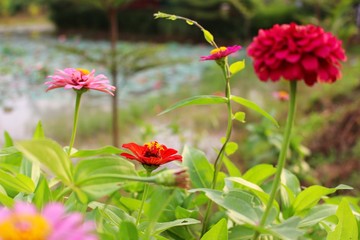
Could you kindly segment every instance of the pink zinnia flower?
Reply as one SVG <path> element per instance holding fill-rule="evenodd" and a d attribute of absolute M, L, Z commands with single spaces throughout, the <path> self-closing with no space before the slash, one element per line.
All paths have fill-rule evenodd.
<path fill-rule="evenodd" d="M 58 203 L 51 203 L 45 206 L 42 212 L 38 212 L 34 205 L 22 202 L 17 202 L 13 208 L 11 209 L 4 207 L 0 207 L 0 240 L 26 240 L 30 239 L 43 240 L 94 240 L 98 239 L 94 233 L 95 225 L 91 222 L 84 222 L 83 216 L 78 213 L 66 213 L 64 206 Z"/>
<path fill-rule="evenodd" d="M 176 154 L 177 150 L 170 148 L 168 148 L 164 145 L 160 144 L 156 141 L 152 141 L 152 142 L 144 144 L 143 146 L 133 143 L 123 144 L 122 147 L 130 150 L 134 154 L 125 153 L 121 153 L 121 156 L 125 157 L 129 159 L 138 161 L 144 165 L 151 166 L 159 166 L 168 162 L 176 160 L 178 161 L 182 161 L 182 156 Z"/>
<path fill-rule="evenodd" d="M 86 90 L 91 89 L 104 92 L 109 94 L 114 95 L 112 92 L 116 89 L 115 87 L 110 85 L 107 77 L 102 74 L 95 76 L 95 70 L 89 71 L 85 69 L 77 68 L 78 69 L 72 68 L 67 68 L 63 70 L 57 70 L 54 75 L 47 76 L 53 80 L 44 83 L 48 86 L 47 91 L 57 88 L 61 88 L 79 90 Z"/>
<path fill-rule="evenodd" d="M 233 45 L 235 46 L 224 47 L 224 46 L 217 48 L 213 49 L 210 53 L 212 55 L 206 56 L 201 56 L 200 59 L 201 61 L 210 60 L 216 60 L 227 57 L 227 56 L 240 50 L 242 47 L 238 45 Z"/>
<path fill-rule="evenodd" d="M 277 99 L 281 101 L 285 101 L 289 100 L 289 93 L 285 91 L 275 91 L 277 92 L 273 92 L 273 96 Z"/>
<path fill-rule="evenodd" d="M 342 47 L 342 42 L 330 33 L 326 32 L 321 28 L 313 25 L 308 25 L 302 26 L 292 23 L 293 24 L 274 25 L 270 30 L 259 30 L 259 34 L 254 39 L 248 48 L 248 54 L 253 58 L 255 71 L 261 81 L 266 81 L 270 78 L 273 81 L 277 81 L 282 77 L 290 81 L 303 79 L 307 85 L 311 86 L 317 82 L 325 82 L 330 83 L 334 82 L 341 77 L 340 66 L 340 61 L 346 61 L 345 51 Z"/>

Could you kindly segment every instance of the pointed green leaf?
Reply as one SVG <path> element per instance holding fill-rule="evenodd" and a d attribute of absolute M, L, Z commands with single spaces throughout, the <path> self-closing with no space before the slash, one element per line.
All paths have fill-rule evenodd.
<path fill-rule="evenodd" d="M 214 41 L 214 38 L 212 34 L 208 31 L 204 29 L 202 29 L 204 36 L 205 40 L 212 45 L 213 45 Z"/>
<path fill-rule="evenodd" d="M 60 145 L 54 141 L 49 139 L 34 139 L 36 140 L 25 141 L 19 142 L 15 144 L 17 148 L 21 151 L 26 158 L 36 163 L 40 163 L 48 169 L 66 184 L 71 185 L 73 177 L 72 174 L 72 164 L 69 158 Z"/>
<path fill-rule="evenodd" d="M 5 148 L 8 147 L 12 147 L 13 145 L 13 141 L 10 135 L 6 130 L 4 133 L 4 143 L 3 147 Z"/>
<path fill-rule="evenodd" d="M 237 151 L 238 147 L 238 144 L 234 142 L 228 142 L 226 145 L 225 152 L 227 156 L 229 156 L 233 154 Z"/>
<path fill-rule="evenodd" d="M 299 225 L 299 227 L 303 228 L 310 227 L 315 225 L 324 219 L 328 218 L 328 217 L 336 214 L 337 206 L 333 204 L 320 204 L 322 205 L 313 206 L 315 207 L 311 208 L 304 218 L 301 221 Z"/>
<path fill-rule="evenodd" d="M 45 136 L 43 128 L 41 121 L 39 121 L 37 125 L 36 129 L 33 135 L 33 139 L 44 139 L 45 137 Z"/>
<path fill-rule="evenodd" d="M 188 20 L 186 20 L 186 23 L 189 25 L 193 25 L 194 23 L 192 21 Z"/>
<path fill-rule="evenodd" d="M 223 218 L 213 226 L 211 227 L 209 231 L 205 233 L 201 240 L 215 240 L 213 239 L 222 240 L 227 240 L 228 238 L 227 222 L 225 218 Z"/>
<path fill-rule="evenodd" d="M 292 207 L 294 214 L 298 214 L 305 210 L 309 209 L 316 205 L 322 197 L 333 193 L 339 190 L 352 189 L 351 187 L 344 185 L 339 185 L 338 187 L 334 188 L 327 188 L 322 186 L 314 185 L 305 189 L 305 190 L 298 194 L 298 195 L 294 201 Z"/>
<path fill-rule="evenodd" d="M 251 168 L 245 173 L 244 172 L 243 178 L 248 181 L 254 183 L 258 185 L 260 185 L 267 179 L 271 176 L 275 174 L 276 170 L 272 165 L 268 164 L 258 164 Z"/>
<path fill-rule="evenodd" d="M 138 232 L 137 228 L 133 222 L 126 221 L 122 221 L 119 226 L 119 234 L 121 235 L 121 239 L 124 240 L 137 240 L 139 239 Z"/>
<path fill-rule="evenodd" d="M 8 191 L 22 192 L 28 194 L 33 193 L 35 189 L 35 185 L 34 184 L 30 178 L 22 174 L 17 174 L 13 173 L 11 174 L 2 170 L 0 170 L 0 185 L 1 185 Z"/>
<path fill-rule="evenodd" d="M 71 157 L 77 157 L 77 158 L 97 156 L 98 155 L 104 155 L 119 154 L 123 152 L 125 152 L 124 151 L 120 149 L 113 146 L 106 146 L 98 149 L 84 150 L 79 150 L 72 154 Z"/>
<path fill-rule="evenodd" d="M 245 123 L 245 119 L 246 115 L 245 112 L 236 112 L 233 117 L 235 119 L 239 121 L 240 122 Z"/>
<path fill-rule="evenodd" d="M 233 96 L 233 95 L 229 98 L 235 102 L 239 103 L 239 104 L 244 106 L 257 112 L 272 122 L 272 123 L 278 127 L 279 127 L 279 125 L 275 119 L 268 113 L 256 104 L 253 102 L 249 100 L 237 96 Z"/>
<path fill-rule="evenodd" d="M 223 97 L 216 96 L 210 95 L 199 95 L 201 96 L 196 96 L 182 100 L 178 102 L 172 106 L 165 110 L 158 115 L 160 115 L 164 114 L 173 110 L 184 106 L 193 105 L 201 105 L 214 104 L 227 103 L 227 99 Z"/>
<path fill-rule="evenodd" d="M 194 188 L 210 188 L 212 180 L 214 170 L 212 165 L 209 162 L 206 157 L 204 153 L 196 149 L 185 146 L 182 154 L 183 158 L 183 163 L 188 169 L 193 189 Z"/>
<path fill-rule="evenodd" d="M 188 225 L 199 224 L 200 222 L 200 221 L 195 219 L 189 218 L 185 218 L 183 219 L 178 219 L 173 221 L 167 222 L 161 222 L 156 223 L 154 231 L 154 234 L 158 234 L 164 231 L 173 227 L 180 226 L 184 226 Z"/>
<path fill-rule="evenodd" d="M 243 61 L 238 61 L 230 65 L 229 69 L 230 68 L 231 75 L 232 74 L 234 74 L 244 69 L 245 67 L 245 60 L 241 60 Z"/>
<path fill-rule="evenodd" d="M 12 207 L 15 201 L 10 197 L 7 194 L 4 188 L 0 185 L 0 204 L 5 206 L 8 207 Z"/>
<path fill-rule="evenodd" d="M 240 177 L 242 175 L 240 170 L 238 168 L 228 157 L 224 156 L 223 159 L 224 164 L 230 176 L 235 177 Z"/>
<path fill-rule="evenodd" d="M 137 176 L 137 172 L 135 170 L 134 164 L 126 160 L 116 156 L 107 156 L 109 157 L 104 157 L 85 159 L 82 160 L 77 163 L 74 170 L 74 181 L 77 186 L 91 198 L 98 198 L 107 195 L 120 188 L 123 183 L 125 183 L 126 179 L 131 178 L 131 176 Z"/>
<path fill-rule="evenodd" d="M 41 177 L 39 183 L 36 188 L 34 194 L 33 202 L 39 209 L 44 206 L 46 205 L 46 203 L 50 202 L 53 200 L 51 191 L 47 181 L 45 177 Z"/>
<path fill-rule="evenodd" d="M 346 198 L 344 198 L 339 205 L 337 210 L 336 215 L 338 219 L 338 223 L 336 226 L 334 231 L 329 233 L 327 239 L 328 240 L 354 240 L 358 239 L 358 230 L 357 221 L 354 215 Z"/>

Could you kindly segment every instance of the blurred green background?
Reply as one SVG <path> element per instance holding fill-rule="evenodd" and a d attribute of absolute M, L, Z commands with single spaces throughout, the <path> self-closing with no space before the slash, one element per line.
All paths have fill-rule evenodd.
<path fill-rule="evenodd" d="M 47 135 L 66 145 L 71 133 L 73 98 L 69 92 L 58 90 L 45 94 L 43 83 L 48 75 L 58 68 L 73 67 L 96 68 L 98 73 L 113 74 L 111 51 L 111 26 L 117 27 L 117 39 L 115 47 L 117 54 L 115 59 L 119 92 L 118 107 L 119 139 L 120 143 L 131 141 L 142 142 L 156 139 L 179 148 L 189 144 L 200 148 L 211 157 L 215 155 L 214 147 L 219 147 L 226 119 L 222 106 L 205 106 L 184 108 L 160 117 L 155 115 L 178 100 L 200 94 L 215 94 L 223 91 L 223 83 L 219 69 L 214 63 L 199 63 L 200 55 L 207 55 L 210 49 L 203 39 L 201 31 L 180 21 L 153 20 L 153 13 L 160 11 L 184 16 L 196 20 L 212 33 L 219 45 L 241 44 L 244 49 L 229 61 L 246 58 L 247 68 L 232 80 L 233 92 L 257 103 L 275 116 L 283 127 L 286 114 L 287 104 L 273 97 L 273 91 L 288 90 L 285 83 L 264 83 L 259 81 L 253 71 L 251 61 L 246 55 L 246 48 L 260 28 L 269 28 L 277 23 L 317 24 L 342 39 L 348 58 L 347 62 L 343 64 L 343 78 L 332 85 L 319 84 L 310 88 L 300 83 L 295 134 L 291 144 L 288 167 L 300 176 L 304 184 L 317 182 L 329 187 L 343 182 L 356 188 L 353 194 L 358 194 L 360 189 L 360 78 L 360 4 L 357 0 L 138 0 L 0 0 L 0 108 L 0 131 L 7 131 L 17 139 L 30 137 L 37 121 L 42 119 Z M 239 149 L 231 159 L 244 170 L 260 162 L 275 163 L 280 146 L 282 129 L 277 129 L 254 113 L 248 112 L 245 124 L 236 123 L 232 141 L 239 143 Z M 77 147 L 96 147 L 106 144 L 112 144 L 110 98 L 92 92 L 84 102 L 80 114 L 79 135 L 76 143 Z M 111 25 L 111 15 L 116 17 L 116 25 Z"/>

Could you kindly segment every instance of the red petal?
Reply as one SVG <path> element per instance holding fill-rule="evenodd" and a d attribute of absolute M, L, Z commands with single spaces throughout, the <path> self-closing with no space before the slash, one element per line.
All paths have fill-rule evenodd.
<path fill-rule="evenodd" d="M 301 62 L 302 64 L 305 69 L 305 70 L 310 71 L 315 71 L 317 70 L 319 66 L 318 59 L 315 57 L 311 55 L 307 55 L 304 57 L 303 58 Z"/>
<path fill-rule="evenodd" d="M 144 147 L 139 145 L 135 143 L 129 143 L 127 144 L 123 144 L 122 147 L 128 149 L 135 154 L 137 158 L 139 158 L 143 157 L 144 151 L 145 153 L 145 149 Z"/>

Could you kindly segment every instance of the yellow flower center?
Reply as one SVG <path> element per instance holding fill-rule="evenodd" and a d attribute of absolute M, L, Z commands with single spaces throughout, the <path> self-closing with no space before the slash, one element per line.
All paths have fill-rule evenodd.
<path fill-rule="evenodd" d="M 220 47 L 212 50 L 210 52 L 211 55 L 214 54 L 221 52 L 226 50 L 227 48 L 223 46 Z"/>
<path fill-rule="evenodd" d="M 19 214 L 15 214 L 0 222 L 0 239 L 3 240 L 46 240 L 51 231 L 51 228 L 47 222 L 42 216 L 38 215 Z"/>
<path fill-rule="evenodd" d="M 153 142 L 146 143 L 145 146 L 152 150 L 162 150 L 164 149 L 163 146 L 156 141 L 151 141 Z"/>
<path fill-rule="evenodd" d="M 77 68 L 75 69 L 79 71 L 84 75 L 87 75 L 91 72 L 89 70 L 81 68 Z"/>

